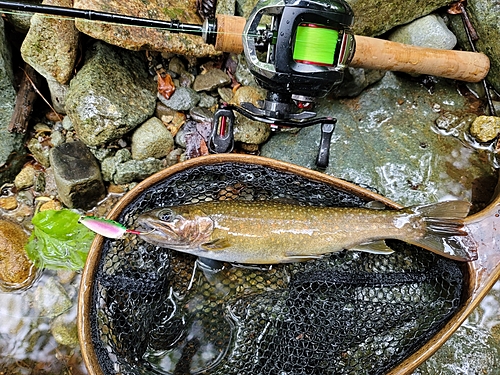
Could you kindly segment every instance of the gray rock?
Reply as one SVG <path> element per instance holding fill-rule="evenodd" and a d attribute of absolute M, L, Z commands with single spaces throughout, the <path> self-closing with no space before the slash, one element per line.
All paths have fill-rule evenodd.
<path fill-rule="evenodd" d="M 74 314 L 67 316 L 63 314 L 53 320 L 50 325 L 50 330 L 56 342 L 62 345 L 73 347 L 77 346 L 79 342 L 78 339 L 78 331 Z"/>
<path fill-rule="evenodd" d="M 230 83 L 231 81 L 230 77 L 224 72 L 220 69 L 215 68 L 207 71 L 205 74 L 201 74 L 196 77 L 193 85 L 193 89 L 198 92 L 201 91 L 211 91 L 219 87 L 222 87 Z"/>
<path fill-rule="evenodd" d="M 65 143 L 51 149 L 50 156 L 50 160 L 54 175 L 59 197 L 64 204 L 70 208 L 76 208 L 89 209 L 95 206 L 105 195 L 105 189 L 97 161 L 93 155 L 83 142 L 77 141 L 75 142 Z"/>
<path fill-rule="evenodd" d="M 4 21 L 0 18 L 0 186 L 7 182 L 12 182 L 17 173 L 20 171 L 25 161 L 26 150 L 24 146 L 24 140 L 25 138 L 23 134 L 12 133 L 7 130 L 14 111 L 16 93 L 14 87 L 12 64 L 10 47 L 6 39 L 4 31 Z"/>
<path fill-rule="evenodd" d="M 73 74 L 74 66 L 78 51 L 78 43 L 79 33 L 74 25 L 74 21 L 48 17 L 41 14 L 35 14 L 31 20 L 31 26 L 25 38 L 21 47 L 21 52 L 23 59 L 45 78 L 49 80 L 54 79 L 60 83 L 67 83 Z M 68 7 L 73 7 L 73 0 L 55 0 L 51 1 L 46 1 L 46 4 Z"/>
<path fill-rule="evenodd" d="M 329 164 L 326 173 L 360 184 L 365 184 L 374 188 L 381 194 L 404 205 L 420 204 L 453 196 L 459 199 L 471 199 L 476 178 L 492 173 L 489 164 L 480 160 L 489 158 L 488 151 L 480 149 L 472 152 L 468 144 L 464 145 L 464 136 L 458 137 L 436 129 L 435 121 L 446 111 L 464 119 L 468 108 L 473 112 L 466 99 L 458 93 L 453 83 L 443 79 L 436 83 L 432 93 L 418 83 L 388 71 L 383 79 L 365 90 L 356 98 L 337 101 L 322 100 L 316 109 L 319 116 L 335 116 L 338 121 L 332 139 Z M 317 125 L 302 129 L 296 134 L 276 133 L 262 146 L 261 155 L 286 161 L 315 169 L 321 130 Z M 465 176 L 458 180 L 455 176 Z"/>
<path fill-rule="evenodd" d="M 162 121 L 155 117 L 152 117 L 133 132 L 131 147 L 132 158 L 138 160 L 146 159 L 150 157 L 158 159 L 164 157 L 170 153 L 174 147 L 174 140 L 171 133 L 162 122 Z"/>
<path fill-rule="evenodd" d="M 217 98 L 215 97 L 202 92 L 201 94 L 200 92 L 200 100 L 198 104 L 199 107 L 206 108 L 210 108 L 216 105 L 217 103 Z"/>
<path fill-rule="evenodd" d="M 66 107 L 65 109 L 66 98 L 69 88 L 69 84 L 62 84 L 54 79 L 47 79 L 48 86 L 50 93 L 51 99 L 51 103 L 56 112 L 62 114 L 66 114 Z"/>
<path fill-rule="evenodd" d="M 50 147 L 39 142 L 37 138 L 30 138 L 27 144 L 27 147 L 37 162 L 38 162 L 45 167 L 50 167 L 50 156 L 49 158 Z"/>
<path fill-rule="evenodd" d="M 457 42 L 456 36 L 450 31 L 441 17 L 435 14 L 431 14 L 414 21 L 407 25 L 399 27 L 389 35 L 388 39 L 392 41 L 416 46 L 450 50 L 454 48 Z"/>
<path fill-rule="evenodd" d="M 359 95 L 364 89 L 383 78 L 385 71 L 375 70 L 367 70 L 360 68 L 356 68 L 348 67 L 344 72 L 344 78 L 340 84 L 332 89 L 331 94 L 337 97 L 353 97 Z"/>
<path fill-rule="evenodd" d="M 44 284 L 40 284 L 35 290 L 33 294 L 33 302 L 35 306 L 39 311 L 41 316 L 50 318 L 54 318 L 69 310 L 72 307 L 73 303 L 62 285 L 53 278 L 48 278 Z"/>
<path fill-rule="evenodd" d="M 371 36 L 383 34 L 396 26 L 406 24 L 416 19 L 426 15 L 438 9 L 449 5 L 451 1 L 445 0 L 428 0 L 417 5 L 413 2 L 402 0 L 381 1 L 377 0 L 345 0 L 351 7 L 355 16 L 355 20 L 353 28 L 354 33 L 358 35 L 366 35 Z M 236 4 L 237 14 L 247 17 L 259 0 L 237 0 Z M 481 0 L 487 2 L 491 0 Z"/>
<path fill-rule="evenodd" d="M 162 95 L 158 94 L 157 96 L 160 101 L 165 105 L 171 109 L 179 111 L 188 110 L 198 104 L 200 100 L 200 96 L 197 92 L 190 88 L 186 87 L 179 87 L 169 99 L 164 98 Z"/>
<path fill-rule="evenodd" d="M 488 82 L 493 85 L 496 90 L 500 92 L 500 30 L 499 26 L 500 22 L 500 2 L 489 0 L 476 0 L 467 2 L 467 10 L 471 21 L 479 36 L 479 40 L 476 43 L 476 48 L 479 52 L 483 52 L 489 57 L 491 65 L 487 78 Z M 452 22 L 450 27 L 458 38 L 460 46 L 466 50 L 470 50 L 470 46 L 465 34 L 462 20 L 460 15 L 450 16 Z"/>
<path fill-rule="evenodd" d="M 244 116 L 238 113 L 235 113 L 234 141 L 257 145 L 263 143 L 268 139 L 271 132 L 268 124 L 251 120 Z M 248 102 L 257 105 L 259 100 L 263 100 L 265 98 L 265 94 L 263 90 L 252 86 L 241 86 L 236 92 L 231 102 L 240 106 L 242 102 Z"/>
<path fill-rule="evenodd" d="M 245 58 L 243 54 L 241 54 L 237 56 L 238 62 L 236 70 L 235 75 L 236 80 L 244 86 L 257 86 L 257 84 L 253 75 L 250 71 L 246 62 Z"/>
<path fill-rule="evenodd" d="M 78 137 L 88 146 L 99 146 L 120 138 L 150 117 L 154 111 L 156 99 L 155 95 L 155 82 L 147 75 L 147 68 L 141 54 L 112 47 L 101 42 L 97 42 L 87 53 L 85 65 L 71 81 L 69 90 L 66 100 L 66 110 L 73 124 Z"/>
<path fill-rule="evenodd" d="M 113 180 L 115 184 L 124 184 L 129 183 L 134 181 L 138 181 L 142 180 L 159 171 L 163 168 L 163 164 L 160 160 L 152 158 L 148 158 L 144 160 L 131 160 L 117 165 L 116 171 L 114 175 Z"/>

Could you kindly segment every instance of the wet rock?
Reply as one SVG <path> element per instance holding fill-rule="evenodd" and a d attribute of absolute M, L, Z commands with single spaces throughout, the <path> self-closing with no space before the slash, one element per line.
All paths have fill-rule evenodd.
<path fill-rule="evenodd" d="M 471 199 L 476 177 L 492 174 L 489 164 L 483 161 L 490 157 L 487 151 L 464 146 L 463 141 L 452 134 L 446 135 L 436 130 L 435 123 L 442 113 L 449 112 L 464 120 L 475 114 L 467 100 L 457 92 L 455 85 L 447 80 L 437 81 L 431 94 L 426 88 L 406 77 L 388 72 L 383 79 L 366 89 L 356 98 L 332 101 L 322 100 L 316 109 L 319 116 L 335 116 L 338 121 L 332 138 L 329 163 L 326 173 L 357 183 L 373 187 L 381 194 L 404 205 L 420 204 L 452 196 L 458 199 Z M 296 134 L 275 133 L 261 148 L 261 155 L 309 167 L 314 169 L 321 134 L 319 125 L 302 129 Z M 435 111 L 437 103 L 441 111 Z M 468 107 L 471 112 L 466 116 Z"/>
<path fill-rule="evenodd" d="M 18 203 L 16 197 L 14 196 L 8 196 L 6 197 L 0 197 L 0 208 L 9 211 L 14 210 L 18 207 Z"/>
<path fill-rule="evenodd" d="M 79 344 L 78 337 L 78 332 L 74 314 L 69 314 L 66 317 L 66 313 L 58 316 L 52 321 L 50 326 L 50 330 L 53 336 L 57 343 L 68 346 L 74 347 Z"/>
<path fill-rule="evenodd" d="M 0 289 L 10 290 L 25 287 L 32 281 L 35 275 L 35 269 L 32 263 L 27 256 L 24 247 L 28 241 L 28 236 L 19 225 L 9 221 L 0 219 Z"/>
<path fill-rule="evenodd" d="M 219 87 L 222 87 L 229 84 L 231 80 L 227 74 L 220 69 L 215 68 L 208 70 L 205 74 L 201 74 L 196 77 L 193 85 L 193 89 L 198 92 L 201 91 L 211 91 Z"/>
<path fill-rule="evenodd" d="M 200 100 L 198 104 L 199 107 L 205 108 L 209 108 L 214 107 L 217 103 L 217 98 L 208 94 L 202 92 L 201 94 L 200 92 Z"/>
<path fill-rule="evenodd" d="M 72 307 L 73 303 L 63 286 L 53 278 L 48 278 L 46 283 L 39 285 L 33 293 L 33 306 L 39 310 L 41 316 L 49 318 L 54 318 L 62 314 L 67 311 Z"/>
<path fill-rule="evenodd" d="M 168 31 L 152 28 L 124 26 L 97 22 L 89 22 L 77 20 L 75 25 L 80 31 L 93 37 L 130 50 L 147 50 L 171 52 L 177 54 L 201 57 L 206 56 L 214 56 L 219 54 L 212 45 L 205 44 L 200 36 L 172 33 Z M 196 0 L 166 0 L 152 1 L 130 0 L 126 2 L 110 2 L 106 0 L 76 0 L 74 4 L 75 8 L 90 9 L 118 14 L 126 14 L 139 17 L 168 20 L 175 19 L 184 22 L 195 24 L 203 24 L 196 11 Z"/>
<path fill-rule="evenodd" d="M 158 98 L 163 104 L 172 109 L 179 111 L 188 110 L 198 104 L 200 100 L 200 96 L 197 92 L 190 88 L 186 87 L 178 87 L 169 100 L 158 94 Z"/>
<path fill-rule="evenodd" d="M 454 48 L 457 42 L 456 36 L 449 30 L 444 21 L 439 15 L 431 14 L 414 21 L 407 25 L 399 27 L 389 35 L 388 39 L 397 42 L 417 46 L 441 49 L 446 49 L 450 50 Z"/>
<path fill-rule="evenodd" d="M 157 172 L 163 168 L 163 164 L 159 159 L 149 158 L 142 160 L 133 160 L 130 151 L 126 149 L 121 149 L 117 151 L 115 155 L 104 159 L 101 164 L 102 173 L 104 181 L 110 181 L 117 185 L 125 184 L 141 180 Z"/>
<path fill-rule="evenodd" d="M 105 195 L 105 190 L 97 160 L 85 145 L 82 142 L 78 141 L 63 144 L 59 146 L 52 148 L 50 154 L 51 163 L 60 200 L 69 208 L 76 208 L 89 209 L 95 206 Z"/>
<path fill-rule="evenodd" d="M 44 77 L 48 80 L 54 80 L 62 84 L 67 83 L 73 74 L 73 71 L 78 51 L 78 42 L 79 34 L 74 25 L 74 21 L 48 17 L 41 14 L 35 14 L 31 20 L 31 26 L 24 40 L 21 48 L 21 52 L 23 59 Z M 74 1 L 70 0 L 45 0 L 43 4 L 68 7 L 72 7 Z"/>
<path fill-rule="evenodd" d="M 385 71 L 375 70 L 367 70 L 360 68 L 356 68 L 348 67 L 344 72 L 344 78 L 340 84 L 332 89 L 331 94 L 337 97 L 353 97 L 359 95 L 364 89 L 383 78 Z"/>
<path fill-rule="evenodd" d="M 495 87 L 496 91 L 500 91 L 500 29 L 498 26 L 500 23 L 500 5 L 498 1 L 484 0 L 467 1 L 467 10 L 470 19 L 479 36 L 479 40 L 475 43 L 477 51 L 485 53 L 489 57 L 491 65 L 487 78 L 488 82 Z M 464 30 L 463 22 L 460 15 L 450 16 L 452 22 L 450 26 L 452 30 L 458 38 L 460 46 L 466 50 L 470 50 L 470 46 Z"/>
<path fill-rule="evenodd" d="M 36 172 L 35 167 L 30 164 L 28 164 L 21 170 L 14 180 L 14 184 L 17 189 L 20 190 L 28 188 L 33 186 L 35 178 Z"/>
<path fill-rule="evenodd" d="M 125 134 L 149 118 L 153 114 L 156 100 L 156 84 L 147 74 L 147 68 L 141 54 L 115 48 L 98 41 L 87 53 L 85 65 L 71 81 L 69 90 L 66 100 L 66 110 L 74 126 L 78 136 L 87 146 L 99 146 L 120 138 Z"/>
<path fill-rule="evenodd" d="M 251 120 L 244 116 L 237 113 L 235 113 L 235 118 L 234 137 L 235 141 L 251 144 L 261 144 L 268 139 L 271 131 L 269 125 L 261 122 Z M 243 86 L 237 90 L 232 99 L 232 103 L 239 105 L 243 102 L 249 102 L 257 106 L 259 100 L 263 100 L 265 97 L 264 90 L 249 86 Z"/>
<path fill-rule="evenodd" d="M 116 184 L 126 184 L 135 181 L 140 181 L 146 178 L 159 171 L 163 168 L 163 164 L 160 160 L 152 158 L 148 158 L 143 160 L 131 160 L 127 162 L 120 164 L 117 169 L 113 178 L 113 182 Z"/>
<path fill-rule="evenodd" d="M 172 134 L 162 122 L 162 121 L 155 117 L 153 117 L 147 121 L 135 130 L 132 139 L 131 148 L 132 158 L 138 160 L 146 159 L 150 157 L 159 159 L 166 156 L 174 147 L 174 140 Z"/>
<path fill-rule="evenodd" d="M 491 141 L 497 137 L 500 132 L 500 117 L 494 116 L 480 116 L 475 119 L 470 128 L 470 132 L 472 136 L 476 138 L 480 142 L 487 142 Z"/>
<path fill-rule="evenodd" d="M 8 132 L 8 126 L 14 111 L 16 93 L 14 89 L 11 53 L 4 31 L 4 21 L 0 17 L 0 186 L 7 182 L 11 182 L 22 167 L 26 153 L 24 145 L 24 135 Z"/>

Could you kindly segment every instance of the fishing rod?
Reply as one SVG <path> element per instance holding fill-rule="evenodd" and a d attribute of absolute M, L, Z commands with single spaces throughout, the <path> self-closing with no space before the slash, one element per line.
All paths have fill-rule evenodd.
<path fill-rule="evenodd" d="M 182 33 L 201 36 L 206 43 L 214 45 L 216 50 L 223 52 L 244 53 L 247 65 L 259 85 L 268 91 L 266 98 L 259 106 L 244 102 L 239 106 L 225 104 L 215 113 L 213 130 L 208 147 L 215 153 L 231 151 L 234 141 L 232 132 L 234 117 L 228 114 L 235 110 L 253 120 L 269 123 L 274 131 L 287 127 L 300 127 L 321 124 L 321 138 L 317 161 L 317 166 L 326 167 L 328 161 L 330 139 L 337 121 L 331 117 L 314 118 L 317 113 L 310 111 L 316 98 L 323 97 L 335 86 L 342 82 L 345 68 L 349 66 L 370 69 L 401 71 L 407 73 L 424 74 L 477 83 L 488 74 L 490 63 L 488 57 L 482 53 L 417 47 L 375 38 L 354 35 L 351 30 L 354 20 L 353 11 L 344 0 L 260 0 L 248 18 L 220 14 L 213 18 L 208 18 L 200 25 L 181 22 L 177 20 L 166 21 L 95 11 L 56 6 L 27 4 L 20 2 L 0 0 L 0 9 L 5 9 L 98 21 L 130 26 L 149 27 L 167 30 L 173 33 Z M 262 27 L 263 16 L 271 19 L 270 23 Z"/>

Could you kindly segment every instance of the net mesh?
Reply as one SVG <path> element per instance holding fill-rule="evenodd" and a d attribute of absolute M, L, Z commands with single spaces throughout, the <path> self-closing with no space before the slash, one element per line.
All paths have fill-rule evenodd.
<path fill-rule="evenodd" d="M 361 374 L 381 374 L 398 364 L 429 339 L 459 309 L 465 276 L 458 263 L 399 241 L 388 242 L 396 251 L 389 256 L 346 251 L 332 254 L 317 261 L 261 267 L 227 266 L 218 272 L 203 266 L 192 256 L 147 244 L 134 235 L 124 239 L 104 241 L 93 286 L 90 314 L 92 342 L 102 371 L 106 374 L 236 374 L 240 375 Z M 271 199 L 293 200 L 301 204 L 335 206 L 360 206 L 367 203 L 360 197 L 294 174 L 258 165 L 231 163 L 223 163 L 196 167 L 174 174 L 144 191 L 123 210 L 118 220 L 131 228 L 140 213 L 157 207 L 224 199 L 266 200 Z"/>

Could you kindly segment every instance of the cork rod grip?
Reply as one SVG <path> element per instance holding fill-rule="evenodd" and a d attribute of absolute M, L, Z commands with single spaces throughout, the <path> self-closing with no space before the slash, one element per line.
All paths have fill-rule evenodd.
<path fill-rule="evenodd" d="M 243 52 L 243 31 L 246 23 L 246 19 L 242 17 L 219 14 L 216 16 L 217 24 L 217 33 L 215 45 L 216 50 L 224 52 L 230 52 L 238 54 Z"/>
<path fill-rule="evenodd" d="M 361 36 L 355 36 L 356 48 L 353 59 L 349 65 L 355 67 L 384 70 L 399 71 L 408 73 L 425 74 L 470 82 L 477 82 L 483 79 L 489 72 L 490 62 L 487 56 L 481 53 L 461 51 L 435 49 L 412 46 L 380 39 Z"/>

